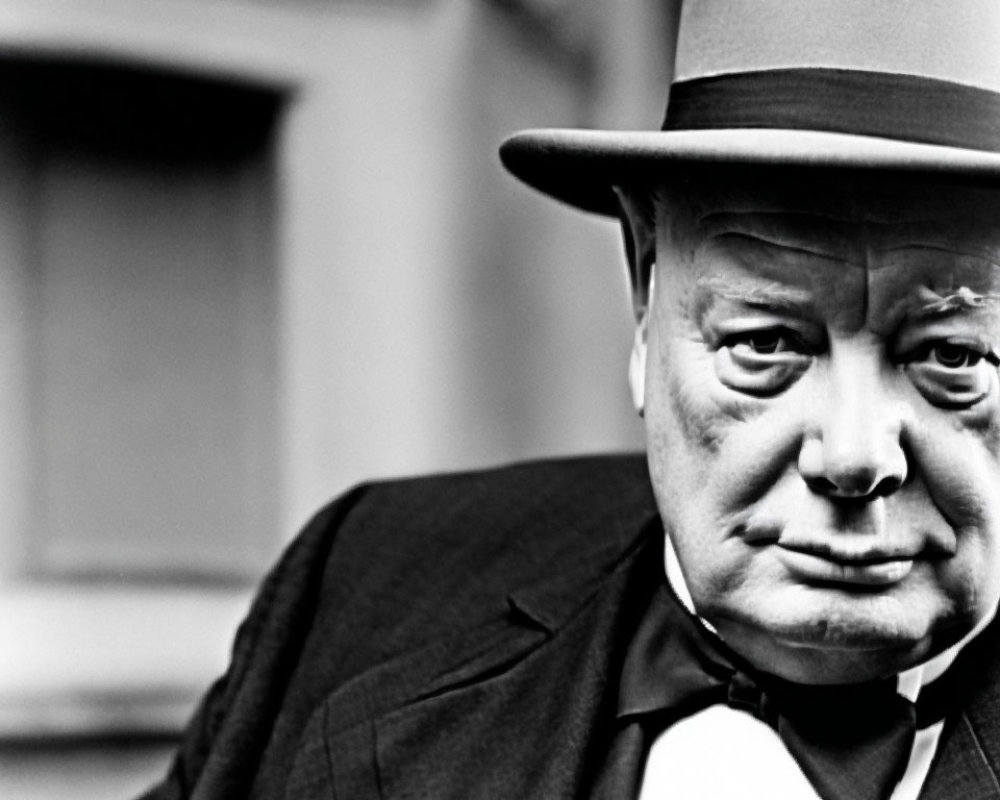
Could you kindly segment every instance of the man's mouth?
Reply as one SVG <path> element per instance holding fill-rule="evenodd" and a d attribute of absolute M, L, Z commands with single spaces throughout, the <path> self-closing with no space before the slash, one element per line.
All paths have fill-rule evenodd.
<path fill-rule="evenodd" d="M 913 569 L 917 554 L 902 551 L 880 550 L 876 548 L 850 549 L 825 545 L 802 545 L 778 541 L 776 545 L 780 558 L 786 567 L 799 578 L 811 581 L 865 587 L 886 587 L 902 582 Z"/>

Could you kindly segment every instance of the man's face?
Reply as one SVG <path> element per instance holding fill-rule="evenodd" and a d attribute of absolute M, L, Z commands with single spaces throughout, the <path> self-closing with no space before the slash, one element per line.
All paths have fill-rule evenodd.
<path fill-rule="evenodd" d="M 1000 198 L 987 190 L 842 179 L 756 187 L 718 185 L 678 191 L 658 204 L 655 285 L 648 318 L 645 405 L 649 460 L 656 498 L 697 609 L 737 651 L 764 669 L 804 682 L 847 682 L 888 674 L 922 661 L 959 639 L 993 608 L 1000 593 L 1000 263 Z"/>

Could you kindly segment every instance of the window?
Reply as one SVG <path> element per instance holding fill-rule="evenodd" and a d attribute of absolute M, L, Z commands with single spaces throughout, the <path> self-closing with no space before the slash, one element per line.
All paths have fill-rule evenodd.
<path fill-rule="evenodd" d="M 0 671 L 0 730 L 4 735 L 174 729 L 224 657 L 224 648 L 251 588 L 278 549 L 276 296 L 273 145 L 282 102 L 278 93 L 249 86 L 105 64 L 8 62 L 0 64 L 0 350 L 0 422 L 10 437 L 0 456 L 0 637 L 8 655 Z"/>

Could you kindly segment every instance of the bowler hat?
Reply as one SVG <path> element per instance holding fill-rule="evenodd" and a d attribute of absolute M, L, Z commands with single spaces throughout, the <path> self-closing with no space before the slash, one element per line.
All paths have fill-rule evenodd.
<path fill-rule="evenodd" d="M 1000 184 L 1000 1 L 991 0 L 684 0 L 678 31 L 675 69 L 664 122 L 661 131 L 542 129 L 519 132 L 501 144 L 501 160 L 512 173 L 532 187 L 579 208 L 605 214 L 618 213 L 612 186 L 658 180 L 676 166 L 693 164 L 816 167 L 907 172 L 947 180 Z"/>

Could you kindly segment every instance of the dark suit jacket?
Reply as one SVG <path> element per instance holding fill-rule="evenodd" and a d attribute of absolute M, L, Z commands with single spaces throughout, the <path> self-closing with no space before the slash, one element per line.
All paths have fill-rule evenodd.
<path fill-rule="evenodd" d="M 169 777 L 145 797 L 152 799 L 335 798 L 587 798 L 608 747 L 621 655 L 644 597 L 662 577 L 662 533 L 641 456 L 539 462 L 486 472 L 360 486 L 318 514 L 287 551 L 265 582 L 237 636 L 230 668 L 209 693 L 189 727 Z M 952 715 L 922 798 L 1000 798 L 1000 637 L 990 631 L 968 707 Z"/>

